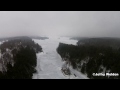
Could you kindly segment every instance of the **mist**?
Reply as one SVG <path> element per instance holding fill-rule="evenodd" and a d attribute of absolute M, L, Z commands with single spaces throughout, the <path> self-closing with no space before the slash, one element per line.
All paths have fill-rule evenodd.
<path fill-rule="evenodd" d="M 0 11 L 0 37 L 4 37 L 21 36 L 67 36 L 91 37 L 120 37 L 119 32 L 120 34 L 120 12 L 118 11 Z"/>

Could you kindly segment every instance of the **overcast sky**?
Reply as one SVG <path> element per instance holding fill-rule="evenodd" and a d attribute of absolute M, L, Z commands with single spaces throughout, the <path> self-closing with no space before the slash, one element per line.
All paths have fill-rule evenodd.
<path fill-rule="evenodd" d="M 89 37 L 93 36 L 102 37 L 102 36 L 107 37 L 120 37 L 120 12 L 114 11 L 0 11 L 0 37 L 18 36 L 33 35 L 45 35 L 54 36 L 52 35 L 65 36 L 74 36 Z"/>

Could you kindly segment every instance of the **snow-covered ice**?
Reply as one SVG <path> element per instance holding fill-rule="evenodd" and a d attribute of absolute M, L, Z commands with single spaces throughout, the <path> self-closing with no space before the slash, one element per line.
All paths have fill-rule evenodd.
<path fill-rule="evenodd" d="M 32 39 L 35 41 L 35 42 L 42 46 L 43 51 L 42 53 L 38 53 L 37 56 L 37 68 L 36 66 L 37 73 L 33 74 L 33 79 L 70 79 L 68 78 L 73 79 L 87 79 L 87 77 L 79 72 L 71 68 L 70 67 L 71 73 L 74 75 L 69 76 L 64 76 L 62 72 L 61 71 L 61 67 L 62 69 L 63 62 L 60 56 L 57 52 L 56 50 L 60 42 L 63 43 L 76 45 L 77 40 L 76 42 L 76 40 L 72 40 L 68 38 L 64 37 L 59 37 L 61 38 L 51 38 L 43 40 Z M 74 76 L 75 73 L 76 77 Z"/>

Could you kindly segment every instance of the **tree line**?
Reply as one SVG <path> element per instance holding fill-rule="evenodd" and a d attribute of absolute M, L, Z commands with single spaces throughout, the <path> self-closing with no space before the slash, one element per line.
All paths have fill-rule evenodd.
<path fill-rule="evenodd" d="M 35 66 L 36 68 L 37 62 L 37 60 L 36 53 L 41 52 L 42 52 L 42 50 L 41 46 L 40 46 L 32 41 L 32 39 L 14 39 L 16 40 L 11 40 L 7 42 L 5 42 L 1 45 L 0 49 L 2 50 L 2 49 L 4 50 L 0 53 L 2 53 L 2 57 L 1 56 L 0 60 L 5 62 L 6 61 L 3 57 L 6 54 L 4 53 L 8 53 L 9 52 L 5 50 L 6 48 L 9 49 L 9 50 L 11 54 L 10 53 L 9 57 L 10 55 L 13 61 L 13 65 L 12 62 L 11 64 L 10 57 L 6 58 L 9 60 L 7 60 L 7 64 L 2 66 L 6 67 L 6 71 L 4 70 L 0 72 L 0 79 L 32 79 L 33 73 L 37 72 L 36 71 Z M 12 54 L 13 56 L 11 56 Z"/>
<path fill-rule="evenodd" d="M 106 76 L 106 77 L 101 76 L 97 77 L 93 76 L 92 73 L 105 73 L 107 72 L 112 73 L 116 73 L 120 74 L 120 68 L 119 70 L 120 64 L 120 47 L 117 46 L 117 49 L 115 44 L 115 49 L 112 43 L 112 45 L 108 44 L 107 46 L 107 44 L 103 45 L 105 44 L 98 45 L 98 40 L 97 43 L 96 43 L 85 41 L 83 40 L 82 44 L 80 44 L 81 42 L 79 41 L 77 46 L 65 44 L 64 43 L 60 43 L 57 49 L 58 54 L 59 53 L 63 60 L 68 60 L 70 62 L 74 69 L 76 69 L 81 72 L 85 74 L 90 78 L 99 79 L 110 79 L 115 78 L 113 79 L 120 78 L 120 76 L 114 77 L 113 76 L 109 77 Z M 96 41 L 92 40 L 93 41 L 95 42 Z M 85 42 L 86 42 L 88 43 L 86 44 Z"/>

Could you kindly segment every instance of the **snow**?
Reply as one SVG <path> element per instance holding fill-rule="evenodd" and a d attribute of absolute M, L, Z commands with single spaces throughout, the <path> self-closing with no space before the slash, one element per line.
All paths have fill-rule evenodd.
<path fill-rule="evenodd" d="M 2 43 L 4 42 L 0 42 L 0 46 Z"/>
<path fill-rule="evenodd" d="M 70 70 L 73 75 L 75 74 L 75 75 L 81 79 L 88 79 L 88 77 L 80 72 L 76 70 L 71 67 L 69 67 Z"/>
<path fill-rule="evenodd" d="M 77 41 L 76 40 L 72 40 L 68 38 L 64 37 L 60 37 L 62 38 L 51 38 L 43 40 L 32 39 L 35 41 L 35 42 L 42 46 L 43 51 L 42 53 L 38 53 L 37 56 L 37 68 L 36 66 L 37 73 L 34 73 L 33 78 L 34 79 L 87 79 L 87 77 L 81 73 L 71 68 L 70 69 L 72 73 L 73 74 L 69 76 L 65 76 L 62 72 L 61 69 L 64 63 L 61 58 L 59 54 L 58 54 L 56 50 L 60 42 L 63 43 L 76 45 Z M 75 74 L 76 76 L 73 75 Z"/>
<path fill-rule="evenodd" d="M 0 45 L 3 44 L 3 43 L 9 41 L 7 40 L 3 41 L 2 42 L 1 40 Z"/>
<path fill-rule="evenodd" d="M 0 62 L 0 71 L 2 71 L 2 64 Z M 0 60 L 1 58 L 2 55 L 1 54 L 1 49 L 0 52 Z M 2 43 L 3 42 L 0 42 L 0 46 Z"/>

